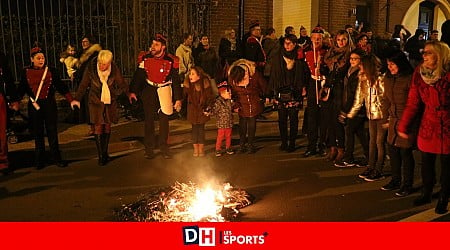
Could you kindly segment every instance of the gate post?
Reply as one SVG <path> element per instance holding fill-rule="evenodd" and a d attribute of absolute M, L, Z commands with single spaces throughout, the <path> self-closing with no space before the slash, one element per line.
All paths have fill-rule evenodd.
<path fill-rule="evenodd" d="M 134 42 L 133 40 L 134 47 L 133 56 L 134 56 L 133 60 L 135 61 L 137 57 L 138 53 L 140 49 L 140 34 L 139 29 L 140 23 L 139 25 L 140 19 L 139 21 L 140 15 L 140 0 L 133 0 L 133 24 L 134 38 Z"/>
<path fill-rule="evenodd" d="M 245 30 L 245 22 L 244 24 L 245 16 L 244 0 L 239 0 L 239 19 L 238 36 L 241 41 L 246 31 Z"/>
<path fill-rule="evenodd" d="M 183 32 L 187 32 L 190 33 L 191 31 L 189 30 L 188 23 L 188 0 L 184 0 L 182 1 L 183 11 L 183 23 L 182 21 Z"/>

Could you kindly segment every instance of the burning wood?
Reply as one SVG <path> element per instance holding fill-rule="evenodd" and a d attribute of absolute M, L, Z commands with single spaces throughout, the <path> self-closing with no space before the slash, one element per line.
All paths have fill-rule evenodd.
<path fill-rule="evenodd" d="M 246 191 L 234 188 L 228 183 L 214 189 L 210 187 L 200 188 L 195 184 L 191 182 L 187 183 L 182 183 L 176 182 L 172 187 L 144 195 L 136 202 L 127 205 L 123 205 L 121 209 L 116 212 L 116 216 L 119 221 L 134 221 L 147 222 L 151 221 L 166 222 L 191 222 L 195 221 L 216 222 L 229 221 L 235 219 L 239 213 L 239 209 L 247 206 L 251 204 L 250 196 Z"/>

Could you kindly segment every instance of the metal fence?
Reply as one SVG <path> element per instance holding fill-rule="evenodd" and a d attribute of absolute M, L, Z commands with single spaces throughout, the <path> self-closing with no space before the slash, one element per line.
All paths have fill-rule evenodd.
<path fill-rule="evenodd" d="M 175 49 L 182 41 L 182 33 L 187 32 L 195 34 L 205 33 L 209 35 L 210 31 L 210 16 L 211 0 L 70 0 L 0 0 L 0 7 L 0 47 L 7 56 L 16 80 L 19 80 L 21 69 L 30 64 L 29 51 L 37 42 L 43 48 L 49 65 L 58 69 L 63 79 L 68 77 L 62 65 L 59 61 L 59 56 L 69 43 L 81 49 L 81 40 L 84 34 L 92 34 L 104 48 L 112 51 L 115 57 L 115 61 L 121 69 L 125 77 L 131 76 L 135 70 L 137 53 L 142 50 L 148 49 L 151 37 L 155 32 L 162 32 L 169 36 L 170 41 L 168 46 L 169 52 L 174 53 Z"/>

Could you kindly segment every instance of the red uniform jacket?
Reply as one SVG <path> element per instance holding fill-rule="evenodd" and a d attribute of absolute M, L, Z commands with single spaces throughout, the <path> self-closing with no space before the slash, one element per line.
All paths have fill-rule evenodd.
<path fill-rule="evenodd" d="M 140 54 L 140 64 L 143 63 L 143 67 L 138 67 L 134 75 L 130 85 L 130 93 L 135 93 L 139 95 L 145 87 L 155 87 L 150 85 L 147 80 L 158 84 L 172 81 L 173 97 L 176 100 L 182 100 L 182 91 L 180 79 L 178 75 L 179 61 L 177 57 L 166 53 L 166 54 L 159 58 L 154 57 L 149 52 L 144 55 Z"/>

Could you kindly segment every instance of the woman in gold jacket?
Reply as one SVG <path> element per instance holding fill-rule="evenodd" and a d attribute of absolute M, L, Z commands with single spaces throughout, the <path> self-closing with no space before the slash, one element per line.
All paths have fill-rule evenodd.
<path fill-rule="evenodd" d="M 366 114 L 369 120 L 369 166 L 359 177 L 367 181 L 376 181 L 384 178 L 382 171 L 384 166 L 385 150 L 385 139 L 388 125 L 387 120 L 387 106 L 385 102 L 384 75 L 380 74 L 380 61 L 375 55 L 368 55 L 363 57 L 360 65 L 359 82 L 356 92 L 355 99 L 353 106 L 347 115 L 348 118 L 353 118 L 364 104 L 366 108 Z"/>

